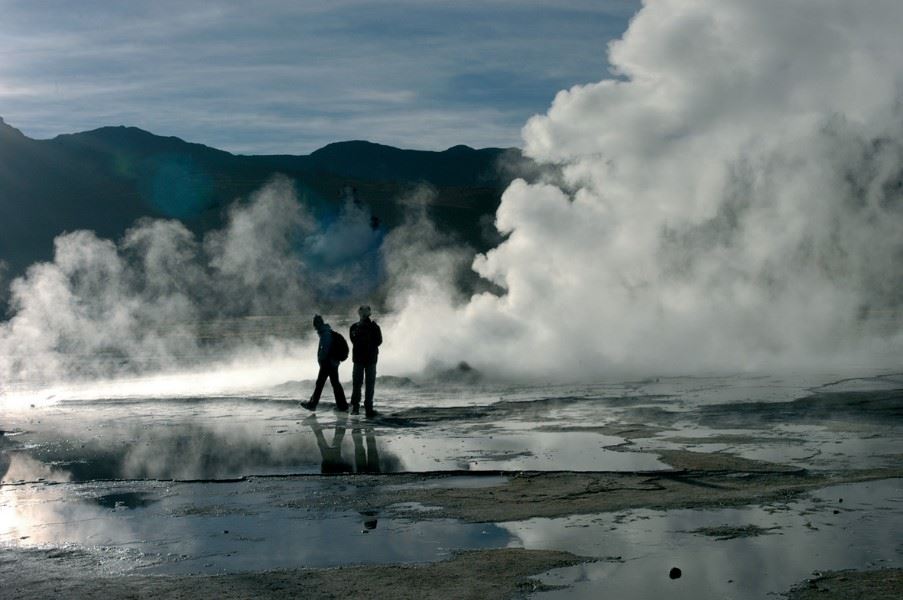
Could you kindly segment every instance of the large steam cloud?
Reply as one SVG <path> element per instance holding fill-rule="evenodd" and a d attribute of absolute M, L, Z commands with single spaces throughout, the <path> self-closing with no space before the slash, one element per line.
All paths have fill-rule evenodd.
<path fill-rule="evenodd" d="M 429 358 L 451 361 L 466 355 L 476 366 L 517 376 L 593 377 L 614 371 L 671 372 L 789 368 L 845 368 L 896 364 L 901 354 L 901 259 L 903 255 L 903 87 L 903 39 L 896 30 L 903 19 L 903 4 L 890 0 L 854 5 L 842 0 L 649 0 L 609 51 L 616 78 L 559 92 L 548 114 L 532 118 L 523 130 L 527 153 L 538 161 L 562 166 L 563 185 L 514 183 L 504 195 L 495 224 L 508 239 L 474 263 L 475 270 L 507 291 L 502 295 L 481 294 L 451 314 L 440 314 L 440 334 L 420 337 Z M 428 329 L 433 310 L 405 316 L 408 330 Z"/>
<path fill-rule="evenodd" d="M 842 0 L 649 0 L 609 51 L 614 78 L 560 92 L 546 115 L 532 118 L 523 130 L 527 154 L 563 174 L 552 183 L 514 182 L 504 195 L 494 223 L 505 240 L 472 263 L 475 272 L 502 290 L 463 298 L 456 280 L 471 256 L 414 209 L 407 224 L 384 237 L 370 228 L 367 212 L 350 202 L 332 226 L 319 226 L 297 202 L 287 182 L 277 182 L 234 211 L 226 228 L 199 241 L 175 221 L 139 223 L 118 245 L 81 231 L 58 238 L 55 262 L 36 266 L 12 285 L 13 318 L 0 328 L 2 378 L 106 377 L 122 370 L 170 369 L 194 356 L 200 365 L 212 355 L 198 323 L 225 315 L 308 315 L 329 300 L 349 313 L 381 283 L 390 314 L 380 316 L 386 341 L 381 358 L 381 374 L 407 374 L 465 360 L 486 373 L 509 377 L 587 379 L 619 372 L 690 373 L 719 370 L 880 367 L 898 363 L 903 349 L 901 263 L 903 252 L 903 39 L 898 32 L 903 6 L 898 0 L 875 0 L 858 6 Z M 256 344 L 259 352 L 286 352 Z"/>

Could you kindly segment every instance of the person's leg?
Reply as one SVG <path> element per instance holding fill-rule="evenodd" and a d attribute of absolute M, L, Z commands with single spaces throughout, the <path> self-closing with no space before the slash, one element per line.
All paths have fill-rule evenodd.
<path fill-rule="evenodd" d="M 364 366 L 356 363 L 353 366 L 352 387 L 353 385 L 351 400 L 351 404 L 352 410 L 359 410 L 361 394 L 361 389 L 364 377 Z"/>
<path fill-rule="evenodd" d="M 369 413 L 373 412 L 373 402 L 375 389 L 376 371 L 376 363 L 368 365 L 364 368 L 365 374 L 365 412 Z"/>
<path fill-rule="evenodd" d="M 329 378 L 333 389 L 335 400 L 337 410 L 347 410 L 348 406 L 343 387 L 339 379 L 338 370 L 338 366 L 336 365 L 329 370 Z"/>
<path fill-rule="evenodd" d="M 335 426 L 335 430 L 333 435 L 332 446 L 336 448 L 341 448 L 346 431 L 347 420 L 347 416 L 337 418 Z"/>
<path fill-rule="evenodd" d="M 327 366 L 321 365 L 320 366 L 315 385 L 314 391 L 309 401 L 309 405 L 311 408 L 315 408 L 319 401 L 326 380 L 329 375 L 329 371 Z"/>
<path fill-rule="evenodd" d="M 352 428 L 352 437 L 355 455 L 355 468 L 356 472 L 361 473 L 367 472 L 367 456 L 360 428 Z"/>
<path fill-rule="evenodd" d="M 371 428 L 366 431 L 367 454 L 367 473 L 379 473 L 381 472 L 378 452 L 374 432 L 372 428 Z"/>

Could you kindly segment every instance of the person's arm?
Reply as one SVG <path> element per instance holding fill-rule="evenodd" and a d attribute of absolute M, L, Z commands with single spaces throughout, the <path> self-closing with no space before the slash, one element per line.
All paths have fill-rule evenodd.
<path fill-rule="evenodd" d="M 358 323 L 353 323 L 350 327 L 349 334 L 349 338 L 353 344 L 354 342 L 355 344 L 358 331 Z"/>
<path fill-rule="evenodd" d="M 381 329 L 374 321 L 375 337 L 375 344 L 377 347 L 381 345 L 382 341 Z"/>
<path fill-rule="evenodd" d="M 318 350 L 318 362 L 322 363 L 329 359 L 329 352 L 331 348 L 332 338 L 332 333 L 333 332 L 329 331 L 328 335 L 320 335 L 320 338 Z"/>

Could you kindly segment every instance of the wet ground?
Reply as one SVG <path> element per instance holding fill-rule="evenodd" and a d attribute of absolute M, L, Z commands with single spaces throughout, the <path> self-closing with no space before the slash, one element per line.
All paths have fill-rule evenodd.
<path fill-rule="evenodd" d="M 0 576 L 13 598 L 49 594 L 44 573 L 53 571 L 56 590 L 73 590 L 89 581 L 115 595 L 143 586 L 180 588 L 213 577 L 227 587 L 254 576 L 258 585 L 286 577 L 285 590 L 327 590 L 318 575 L 340 567 L 352 592 L 385 576 L 386 590 L 366 588 L 369 595 L 389 595 L 412 568 L 461 570 L 473 556 L 532 565 L 505 579 L 498 573 L 493 593 L 562 597 L 640 597 L 665 594 L 675 598 L 759 598 L 782 593 L 830 571 L 852 570 L 860 574 L 903 566 L 903 375 L 679 378 L 569 386 L 517 386 L 482 383 L 468 373 L 461 380 L 421 381 L 389 377 L 378 382 L 377 419 L 333 413 L 327 399 L 314 417 L 296 405 L 309 394 L 310 382 L 292 382 L 241 396 L 116 397 L 84 387 L 0 399 Z"/>

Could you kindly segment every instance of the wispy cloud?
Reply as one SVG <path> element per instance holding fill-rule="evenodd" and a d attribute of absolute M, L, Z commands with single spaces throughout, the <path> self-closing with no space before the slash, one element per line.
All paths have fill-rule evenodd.
<path fill-rule="evenodd" d="M 622 33 L 639 4 L 637 0 L 579 1 L 550 3 L 537 1 L 447 2 L 285 2 L 281 1 L 193 3 L 163 1 L 145 4 L 102 1 L 25 3 L 0 0 L 0 115 L 30 135 L 43 137 L 110 124 L 130 124 L 240 152 L 307 152 L 332 141 L 351 138 L 366 139 L 408 147 L 437 149 L 460 143 L 475 145 L 519 145 L 519 129 L 532 114 L 543 112 L 559 89 L 598 78 L 606 72 L 605 44 Z"/>

